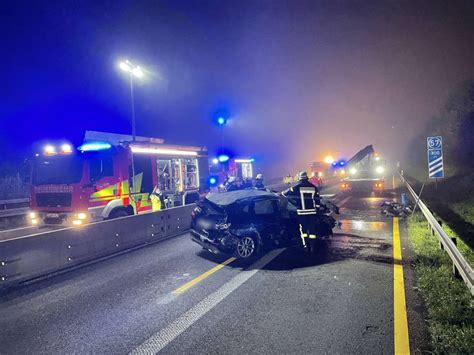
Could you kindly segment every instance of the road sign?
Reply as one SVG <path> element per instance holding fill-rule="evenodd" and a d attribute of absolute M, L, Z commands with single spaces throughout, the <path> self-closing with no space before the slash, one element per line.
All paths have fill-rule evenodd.
<path fill-rule="evenodd" d="M 433 137 L 427 137 L 428 161 L 429 178 L 443 178 L 444 176 L 443 156 L 442 145 L 442 136 L 435 136 Z"/>

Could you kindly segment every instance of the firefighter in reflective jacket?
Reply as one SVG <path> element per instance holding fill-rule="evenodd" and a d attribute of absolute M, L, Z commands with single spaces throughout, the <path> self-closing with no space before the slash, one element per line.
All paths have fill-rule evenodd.
<path fill-rule="evenodd" d="M 282 193 L 293 205 L 297 207 L 297 212 L 301 237 L 304 248 L 309 247 L 313 249 L 313 243 L 308 243 L 307 239 L 316 239 L 316 216 L 321 205 L 318 188 L 309 181 L 308 175 L 305 171 L 298 173 L 298 183 Z"/>
<path fill-rule="evenodd" d="M 152 193 L 150 194 L 150 198 L 152 205 L 152 211 L 157 211 L 161 210 L 164 206 L 163 195 L 161 191 L 158 186 L 155 186 Z"/>

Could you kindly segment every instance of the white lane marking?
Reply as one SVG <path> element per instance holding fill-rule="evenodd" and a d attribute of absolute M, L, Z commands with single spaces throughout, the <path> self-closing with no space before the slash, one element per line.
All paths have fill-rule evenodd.
<path fill-rule="evenodd" d="M 39 228 L 35 226 L 27 226 L 25 227 L 21 227 L 13 229 L 4 230 L 0 231 L 0 233 L 4 233 L 17 231 L 27 229 Z"/>
<path fill-rule="evenodd" d="M 319 196 L 326 198 L 330 198 L 335 196 L 337 194 L 322 194 Z"/>
<path fill-rule="evenodd" d="M 171 342 L 208 312 L 258 272 L 262 268 L 286 249 L 283 248 L 272 251 L 265 255 L 250 266 L 248 269 L 241 272 L 226 283 L 213 293 L 208 296 L 179 317 L 165 328 L 157 332 L 132 351 L 131 354 L 154 354 L 160 351 Z"/>
<path fill-rule="evenodd" d="M 347 202 L 351 199 L 351 196 L 349 196 L 347 197 L 341 201 L 339 202 L 338 206 L 341 207 Z"/>

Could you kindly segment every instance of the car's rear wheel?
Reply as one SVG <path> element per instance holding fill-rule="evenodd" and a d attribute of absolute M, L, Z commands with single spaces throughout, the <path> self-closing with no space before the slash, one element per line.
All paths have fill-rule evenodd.
<path fill-rule="evenodd" d="M 239 241 L 236 246 L 236 253 L 238 257 L 244 259 L 248 259 L 252 257 L 256 254 L 257 250 L 257 243 L 256 239 L 252 236 L 243 236 Z"/>

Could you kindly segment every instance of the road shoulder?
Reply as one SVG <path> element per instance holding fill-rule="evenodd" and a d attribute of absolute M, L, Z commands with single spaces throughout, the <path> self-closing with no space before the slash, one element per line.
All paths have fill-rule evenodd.
<path fill-rule="evenodd" d="M 415 271 L 414 266 L 416 255 L 410 242 L 408 237 L 407 224 L 405 219 L 400 219 L 399 222 L 400 235 L 403 257 L 404 275 L 406 302 L 411 354 L 427 353 L 432 351 L 430 343 L 430 336 L 427 322 L 428 314 L 421 295 L 417 292 Z"/>

